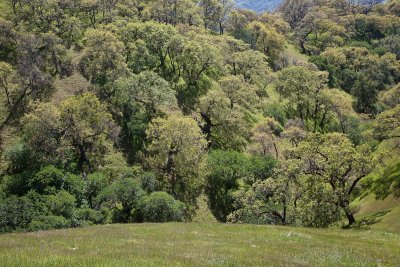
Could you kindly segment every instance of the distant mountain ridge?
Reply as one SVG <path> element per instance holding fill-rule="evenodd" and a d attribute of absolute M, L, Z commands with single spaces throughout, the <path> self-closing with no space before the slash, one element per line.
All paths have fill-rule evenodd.
<path fill-rule="evenodd" d="M 236 4 L 241 8 L 252 10 L 258 13 L 260 13 L 266 11 L 275 11 L 284 0 L 235 0 Z M 360 4 L 361 3 L 364 4 L 368 4 L 370 0 L 361 0 Z M 386 0 L 379 0 L 378 3 L 386 2 Z"/>
<path fill-rule="evenodd" d="M 242 8 L 249 9 L 259 13 L 259 12 L 268 11 L 274 11 L 281 4 L 283 0 L 236 0 L 237 5 Z"/>

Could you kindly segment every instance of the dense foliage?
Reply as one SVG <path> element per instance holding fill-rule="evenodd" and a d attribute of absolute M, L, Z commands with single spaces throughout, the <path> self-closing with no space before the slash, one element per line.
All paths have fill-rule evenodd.
<path fill-rule="evenodd" d="M 398 179 L 389 175 L 399 165 L 385 166 L 378 148 L 384 143 L 387 152 L 395 155 L 400 147 L 400 4 L 399 0 L 379 1 L 285 0 L 276 13 L 257 14 L 251 11 L 235 8 L 231 0 L 144 0 L 85 1 L 80 0 L 27 1 L 0 0 L 0 202 L 0 231 L 49 229 L 115 222 L 145 222 L 190 221 L 196 213 L 198 198 L 205 193 L 211 213 L 221 222 L 284 224 L 325 227 L 346 217 L 349 225 L 356 223 L 351 203 L 369 183 L 362 183 L 370 173 L 382 176 L 385 183 L 374 187 L 378 195 L 398 190 Z"/>

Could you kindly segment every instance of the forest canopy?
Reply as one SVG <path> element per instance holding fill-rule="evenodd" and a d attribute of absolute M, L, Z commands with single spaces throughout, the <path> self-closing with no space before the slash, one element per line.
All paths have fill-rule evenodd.
<path fill-rule="evenodd" d="M 110 0 L 54 0 L 50 1 L 0 0 L 0 218 L 0 232 L 63 228 L 117 222 L 146 222 L 191 221 L 196 215 L 201 197 L 206 195 L 208 208 L 219 222 L 271 224 L 323 227 L 336 223 L 356 224 L 353 200 L 367 190 L 372 190 L 372 183 L 399 161 L 400 133 L 400 1 L 302 0 L 285 0 L 276 12 L 257 13 L 237 8 L 231 0 Z M 400 191 L 400 182 L 398 178 L 378 188 L 388 193 Z M 383 161 L 388 153 L 393 157 L 390 163 Z"/>

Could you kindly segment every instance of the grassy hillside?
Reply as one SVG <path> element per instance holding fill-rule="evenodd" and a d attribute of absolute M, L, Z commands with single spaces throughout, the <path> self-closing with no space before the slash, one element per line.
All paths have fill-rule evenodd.
<path fill-rule="evenodd" d="M 287 43 L 283 52 L 283 54 L 287 59 L 289 64 L 292 65 L 296 65 L 298 62 L 303 61 L 308 61 L 308 56 L 304 54 L 300 53 L 299 49 L 295 47 L 295 45 L 291 43 Z"/>
<path fill-rule="evenodd" d="M 355 202 L 360 210 L 358 212 L 356 218 L 361 221 L 363 220 L 371 224 L 369 227 L 374 230 L 390 231 L 393 232 L 400 233 L 400 199 L 396 198 L 392 195 L 390 195 L 384 199 L 376 199 L 374 194 L 370 194 L 362 199 Z"/>
<path fill-rule="evenodd" d="M 207 266 L 211 265 L 234 266 L 288 266 L 394 266 L 400 262 L 400 235 L 381 232 L 368 231 L 312 229 L 248 225 L 230 225 L 213 223 L 205 224 L 190 223 L 186 224 L 169 224 L 111 225 L 43 232 L 0 235 L 0 261 L 2 266 L 139 266 Z"/>
<path fill-rule="evenodd" d="M 400 165 L 398 157 L 400 152 L 393 141 L 389 140 L 381 143 L 376 153 L 381 153 L 381 159 L 387 167 L 383 173 L 373 173 L 366 179 L 365 184 L 366 191 L 358 198 L 353 202 L 353 206 L 358 210 L 356 218 L 360 221 L 364 221 L 370 224 L 371 229 L 388 231 L 400 233 L 400 196 L 399 192 L 400 186 Z"/>

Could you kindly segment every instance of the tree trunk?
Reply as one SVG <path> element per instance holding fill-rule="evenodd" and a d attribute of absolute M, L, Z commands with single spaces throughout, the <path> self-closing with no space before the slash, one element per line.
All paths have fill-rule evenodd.
<path fill-rule="evenodd" d="M 349 226 L 353 225 L 356 221 L 352 212 L 348 211 L 345 211 L 347 219 L 348 219 L 349 224 L 348 224 Z"/>
<path fill-rule="evenodd" d="M 275 142 L 273 142 L 273 146 L 275 151 L 276 159 L 279 159 L 279 153 Z"/>
<path fill-rule="evenodd" d="M 89 161 L 89 160 L 86 155 L 86 152 L 83 145 L 82 144 L 78 144 L 77 146 L 79 150 L 79 156 L 78 160 L 77 165 L 78 170 L 82 172 L 83 176 L 86 177 L 86 174 L 84 170 L 84 164 L 87 163 L 88 165 Z"/>
<path fill-rule="evenodd" d="M 308 54 L 303 41 L 299 41 L 301 42 L 299 43 L 302 50 L 303 55 L 304 54 Z"/>
<path fill-rule="evenodd" d="M 353 225 L 356 221 L 354 217 L 353 213 L 350 208 L 349 205 L 349 201 L 345 200 L 340 202 L 340 205 L 344 211 L 348 220 L 348 226 L 349 226 Z"/>
<path fill-rule="evenodd" d="M 287 208 L 286 201 L 285 199 L 283 209 L 282 224 L 285 225 L 286 225 L 286 220 Z"/>
<path fill-rule="evenodd" d="M 206 139 L 208 142 L 208 148 L 212 147 L 211 146 L 211 136 L 212 124 L 211 120 L 205 112 L 200 112 L 200 114 L 203 119 L 205 123 L 205 125 L 203 126 L 201 126 L 202 133 L 204 134 Z"/>

